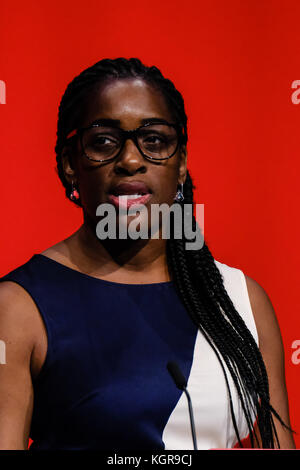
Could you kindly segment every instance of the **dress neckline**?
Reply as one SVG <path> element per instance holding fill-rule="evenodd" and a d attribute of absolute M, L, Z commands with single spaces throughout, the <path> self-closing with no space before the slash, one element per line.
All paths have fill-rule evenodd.
<path fill-rule="evenodd" d="M 66 270 L 84 278 L 108 285 L 114 286 L 133 287 L 147 287 L 160 286 L 164 287 L 164 286 L 168 287 L 173 285 L 173 281 L 166 281 L 154 283 L 130 283 L 132 284 L 124 283 L 120 283 L 99 278 L 92 276 L 77 270 L 65 265 L 64 264 L 52 259 L 47 256 L 40 253 L 35 253 L 32 258 L 39 259 L 43 261 L 49 262 L 55 265 L 61 269 Z"/>

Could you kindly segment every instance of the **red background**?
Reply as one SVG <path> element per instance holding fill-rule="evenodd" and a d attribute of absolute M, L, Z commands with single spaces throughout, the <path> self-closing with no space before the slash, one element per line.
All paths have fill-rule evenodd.
<path fill-rule="evenodd" d="M 6 2 L 2 2 L 0 14 L 0 79 L 6 83 L 6 104 L 0 104 L 1 174 L 0 194 L 1 202 L 1 228 L 0 237 L 1 275 L 25 262 L 32 256 L 73 233 L 82 223 L 81 211 L 67 200 L 55 170 L 55 146 L 58 104 L 67 85 L 79 72 L 102 58 L 137 57 L 148 65 L 157 65 L 184 95 L 188 117 L 188 166 L 197 186 L 196 203 L 205 203 L 205 238 L 215 258 L 224 263 L 239 268 L 262 285 L 273 303 L 281 329 L 285 348 L 286 374 L 292 427 L 300 433 L 300 408 L 297 395 L 297 382 L 300 366 L 292 362 L 292 342 L 300 338 L 298 283 L 299 251 L 299 152 L 300 106 L 292 102 L 292 82 L 300 78 L 300 3 L 296 0 L 225 0 L 195 1 L 153 0 L 149 2 L 116 0 L 112 3 L 93 0 L 88 2 L 61 1 L 57 2 Z M 300 435 L 294 440 L 300 446 Z"/>

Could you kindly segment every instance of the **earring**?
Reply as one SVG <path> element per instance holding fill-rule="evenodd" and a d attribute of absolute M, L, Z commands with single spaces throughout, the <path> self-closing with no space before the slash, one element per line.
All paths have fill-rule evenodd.
<path fill-rule="evenodd" d="M 182 202 L 184 200 L 183 189 L 183 183 L 181 183 L 181 190 L 178 190 L 174 198 L 174 200 L 178 202 Z"/>
<path fill-rule="evenodd" d="M 70 194 L 70 199 L 73 200 L 78 200 L 80 197 L 78 192 L 75 186 L 74 187 L 73 179 L 72 182 L 72 190 Z"/>

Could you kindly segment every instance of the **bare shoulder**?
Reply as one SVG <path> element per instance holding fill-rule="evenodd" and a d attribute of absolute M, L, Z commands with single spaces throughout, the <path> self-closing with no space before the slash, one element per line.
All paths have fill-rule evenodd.
<path fill-rule="evenodd" d="M 32 323 L 31 307 L 30 302 L 25 293 L 20 286 L 11 281 L 2 281 L 0 284 L 0 337 L 2 342 L 5 346 L 4 358 L 1 362 L 0 369 L 0 449 L 16 449 L 25 450 L 28 445 L 29 432 L 33 407 L 33 391 L 30 367 L 30 362 L 32 353 L 34 346 L 34 337 Z"/>
<path fill-rule="evenodd" d="M 15 282 L 11 281 L 2 281 L 0 284 L 0 338 L 7 346 L 7 355 L 11 351 L 22 356 L 23 360 L 29 365 L 33 377 L 37 376 L 40 369 L 47 345 L 47 337 L 45 327 L 43 321 L 36 305 L 33 299 L 30 295 L 22 286 Z"/>
<path fill-rule="evenodd" d="M 258 334 L 259 342 L 259 348 L 265 364 L 269 382 L 270 402 L 286 425 L 290 427 L 290 422 L 288 396 L 285 379 L 285 360 L 284 349 L 281 332 L 273 305 L 269 296 L 265 290 L 258 282 L 246 275 L 245 276 L 250 302 Z M 295 446 L 292 435 L 289 431 L 281 426 L 277 419 L 275 419 L 275 424 L 278 434 L 281 448 L 293 449 Z"/>
<path fill-rule="evenodd" d="M 20 340 L 28 343 L 28 348 L 33 348 L 34 344 L 34 321 L 36 317 L 36 307 L 34 301 L 24 288 L 15 282 L 11 281 L 0 282 L 0 318 L 1 336 L 11 335 L 11 336 L 15 337 L 20 333 Z M 9 342 L 9 337 L 6 338 Z"/>
<path fill-rule="evenodd" d="M 268 343 L 281 342 L 281 334 L 275 310 L 268 294 L 262 286 L 255 280 L 245 274 L 245 276 L 248 292 L 254 318 L 256 325 L 259 338 L 260 348 L 263 348 Z"/>

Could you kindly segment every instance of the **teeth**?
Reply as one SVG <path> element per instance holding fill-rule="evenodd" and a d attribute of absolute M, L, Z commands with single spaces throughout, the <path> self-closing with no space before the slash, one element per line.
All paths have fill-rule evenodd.
<path fill-rule="evenodd" d="M 136 199 L 142 197 L 142 195 L 138 194 L 133 194 L 129 195 L 129 194 L 127 195 L 119 195 L 119 197 L 127 197 L 129 199 Z"/>

